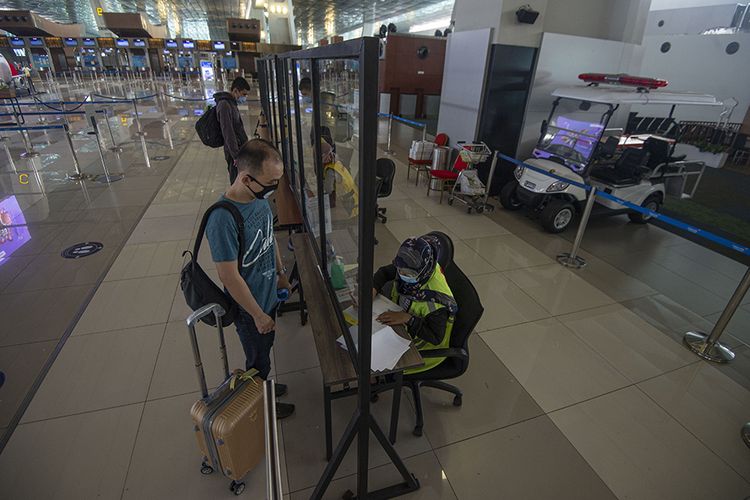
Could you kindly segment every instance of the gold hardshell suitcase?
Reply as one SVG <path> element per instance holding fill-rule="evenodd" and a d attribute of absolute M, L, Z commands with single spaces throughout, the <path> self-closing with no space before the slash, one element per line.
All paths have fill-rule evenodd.
<path fill-rule="evenodd" d="M 238 496 L 246 489 L 242 478 L 261 461 L 265 453 L 265 440 L 263 382 L 257 375 L 256 369 L 245 372 L 238 370 L 230 374 L 223 332 L 220 321 L 217 321 L 220 349 L 224 370 L 225 380 L 216 390 L 209 394 L 202 365 L 196 334 L 196 325 L 201 318 L 209 314 L 215 314 L 217 318 L 225 313 L 218 304 L 210 304 L 197 310 L 188 318 L 187 323 L 194 355 L 196 368 L 203 397 L 192 405 L 191 412 L 195 433 L 199 448 L 203 456 L 201 473 L 209 474 L 217 470 L 232 480 L 230 488 Z"/>

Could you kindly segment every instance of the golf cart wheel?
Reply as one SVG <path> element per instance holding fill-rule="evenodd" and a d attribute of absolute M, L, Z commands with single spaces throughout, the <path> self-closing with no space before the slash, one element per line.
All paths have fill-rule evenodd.
<path fill-rule="evenodd" d="M 503 186 L 500 190 L 500 203 L 505 210 L 519 210 L 523 206 L 516 195 L 516 191 L 518 188 L 518 181 L 510 181 Z"/>
<path fill-rule="evenodd" d="M 559 199 L 551 199 L 542 211 L 540 218 L 542 225 L 547 232 L 554 233 L 560 233 L 566 230 L 575 217 L 575 206 L 569 202 Z"/>
<path fill-rule="evenodd" d="M 651 195 L 645 200 L 641 206 L 655 212 L 659 212 L 661 207 L 661 198 L 657 195 Z M 628 216 L 631 222 L 639 224 L 645 224 L 653 217 L 637 212 L 633 212 L 628 214 Z"/>

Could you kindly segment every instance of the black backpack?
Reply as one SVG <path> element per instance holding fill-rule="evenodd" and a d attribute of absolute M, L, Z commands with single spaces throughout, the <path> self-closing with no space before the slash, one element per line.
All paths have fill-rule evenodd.
<path fill-rule="evenodd" d="M 181 270 L 180 285 L 188 305 L 194 311 L 208 304 L 215 303 L 219 305 L 224 309 L 225 313 L 222 317 L 222 326 L 226 327 L 233 323 L 239 312 L 239 307 L 229 294 L 217 285 L 198 264 L 198 254 L 209 217 L 212 211 L 218 209 L 228 210 L 232 215 L 238 227 L 239 241 L 238 268 L 241 273 L 242 263 L 242 257 L 244 253 L 244 220 L 238 208 L 230 202 L 220 201 L 208 208 L 203 217 L 200 226 L 194 245 L 193 251 L 186 250 L 183 255 L 190 254 L 190 260 Z M 200 320 L 211 326 L 216 326 L 215 315 L 209 314 Z"/>
<path fill-rule="evenodd" d="M 198 120 L 195 125 L 195 129 L 199 137 L 203 144 L 212 148 L 218 148 L 224 146 L 224 140 L 217 114 L 218 103 L 222 100 L 229 99 L 226 97 L 220 97 L 216 99 L 216 105 L 209 107 Z"/>

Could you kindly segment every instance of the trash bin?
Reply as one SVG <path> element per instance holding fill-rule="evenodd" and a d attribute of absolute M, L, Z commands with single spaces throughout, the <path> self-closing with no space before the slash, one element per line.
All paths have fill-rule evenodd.
<path fill-rule="evenodd" d="M 444 170 L 448 169 L 450 154 L 450 147 L 438 146 L 434 148 L 432 160 L 431 170 Z M 440 184 L 438 179 L 430 179 L 430 189 L 435 190 L 439 189 Z"/>

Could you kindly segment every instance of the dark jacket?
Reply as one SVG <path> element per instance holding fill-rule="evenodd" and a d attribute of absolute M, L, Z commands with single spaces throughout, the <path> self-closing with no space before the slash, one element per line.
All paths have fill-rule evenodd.
<path fill-rule="evenodd" d="M 224 149 L 225 157 L 228 161 L 236 159 L 239 149 L 248 139 L 247 135 L 244 128 L 237 102 L 230 92 L 217 92 L 214 96 L 216 103 L 216 111 L 218 120 L 224 140 Z"/>

